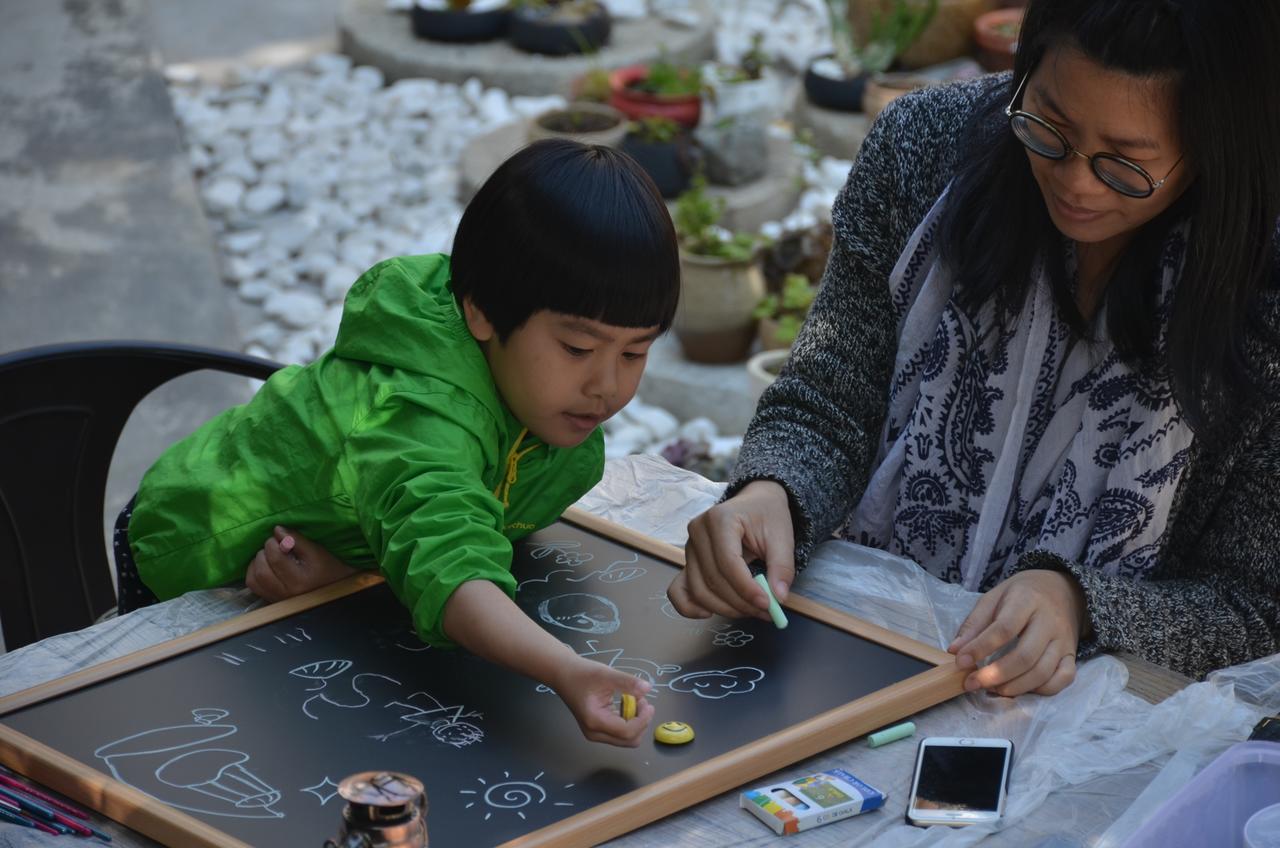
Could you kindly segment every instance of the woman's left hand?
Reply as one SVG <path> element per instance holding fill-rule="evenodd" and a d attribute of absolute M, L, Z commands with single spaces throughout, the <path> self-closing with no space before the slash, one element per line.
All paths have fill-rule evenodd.
<path fill-rule="evenodd" d="M 956 655 L 958 668 L 969 669 L 1016 638 L 1017 642 L 1005 655 L 968 675 L 964 684 L 967 691 L 986 689 L 1003 696 L 1013 696 L 1025 693 L 1055 694 L 1068 686 L 1075 678 L 1075 656 L 1082 630 L 1087 622 L 1085 596 L 1077 581 L 1069 573 L 1032 568 L 1014 575 L 983 595 L 960 628 L 948 651 Z"/>

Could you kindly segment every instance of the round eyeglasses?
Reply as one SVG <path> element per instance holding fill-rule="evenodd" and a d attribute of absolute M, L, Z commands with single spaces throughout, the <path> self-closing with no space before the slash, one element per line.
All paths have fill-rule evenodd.
<path fill-rule="evenodd" d="M 1163 179 L 1157 181 L 1142 167 L 1119 155 L 1103 152 L 1088 155 L 1073 147 L 1058 129 L 1042 117 L 1013 107 L 1020 98 L 1029 76 L 1030 71 L 1022 79 L 1010 103 L 1004 110 L 1012 131 L 1022 144 L 1033 153 L 1048 159 L 1059 161 L 1073 155 L 1088 160 L 1093 172 L 1105 185 L 1123 195 L 1133 198 L 1147 198 L 1163 185 L 1182 160 L 1181 155 Z"/>

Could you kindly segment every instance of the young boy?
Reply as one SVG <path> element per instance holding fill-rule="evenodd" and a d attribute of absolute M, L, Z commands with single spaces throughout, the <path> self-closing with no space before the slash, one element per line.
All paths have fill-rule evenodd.
<path fill-rule="evenodd" d="M 243 579 L 252 558 L 251 587 L 269 596 L 294 594 L 350 573 L 346 566 L 379 567 L 425 641 L 435 645 L 460 644 L 474 653 L 547 684 L 563 699 L 589 740 L 635 747 L 653 712 L 638 678 L 578 656 L 528 618 L 512 600 L 516 584 L 510 572 L 513 542 L 549 524 L 602 477 L 602 423 L 635 394 L 650 343 L 672 322 L 679 292 L 678 252 L 670 217 L 652 182 L 631 159 L 608 148 L 551 140 L 526 147 L 498 168 L 465 209 L 451 254 L 389 259 L 366 272 L 350 289 L 335 346 L 310 365 L 286 367 L 272 376 L 249 403 L 226 411 L 165 453 L 143 478 L 117 552 L 122 609 L 145 587 L 160 598 Z M 609 705 L 617 690 L 637 696 L 639 720 L 623 721 Z M 279 548 L 283 524 L 301 533 L 292 552 Z M 298 568 L 291 574 L 270 568 L 285 552 Z"/>

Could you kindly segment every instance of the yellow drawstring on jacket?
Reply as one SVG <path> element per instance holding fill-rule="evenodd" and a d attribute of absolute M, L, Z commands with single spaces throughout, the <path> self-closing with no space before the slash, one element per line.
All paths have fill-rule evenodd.
<path fill-rule="evenodd" d="M 495 489 L 493 494 L 501 500 L 504 508 L 509 507 L 509 497 L 512 486 L 518 481 L 518 464 L 521 458 L 536 448 L 537 444 L 532 445 L 522 451 L 519 450 L 521 443 L 528 432 L 528 428 L 523 428 L 507 456 L 505 473 Z"/>

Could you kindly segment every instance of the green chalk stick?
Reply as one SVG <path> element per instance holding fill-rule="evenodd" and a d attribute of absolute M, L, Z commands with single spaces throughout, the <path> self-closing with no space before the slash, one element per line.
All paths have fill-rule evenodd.
<path fill-rule="evenodd" d="M 916 728 L 913 722 L 908 721 L 868 735 L 868 742 L 870 747 L 875 748 L 894 741 L 908 737 L 914 734 Z"/>
<path fill-rule="evenodd" d="M 788 620 L 783 610 L 769 585 L 766 575 L 762 574 L 757 574 L 754 579 L 766 592 L 769 602 L 769 613 L 775 625 L 779 629 L 785 629 L 788 624 Z"/>

